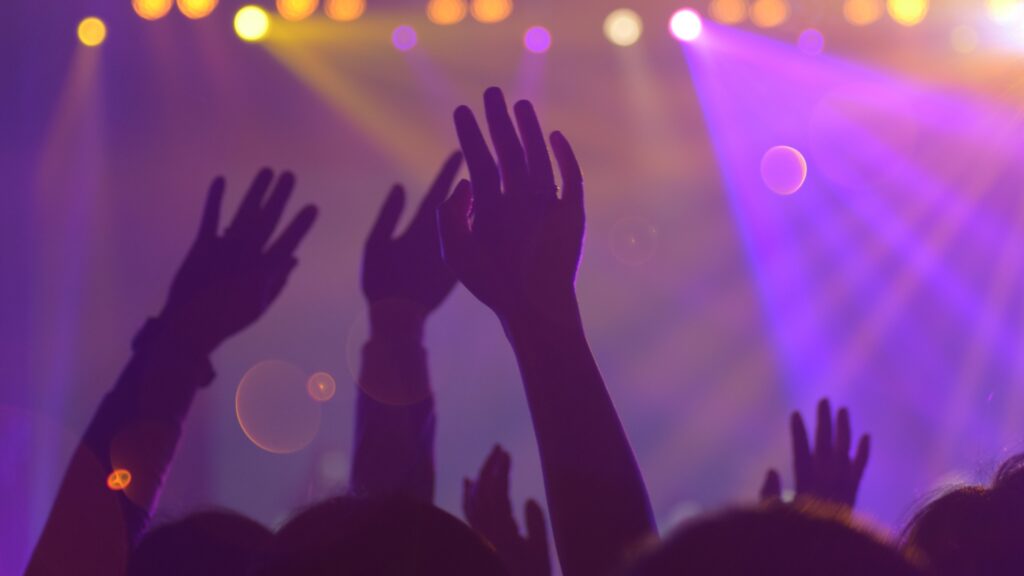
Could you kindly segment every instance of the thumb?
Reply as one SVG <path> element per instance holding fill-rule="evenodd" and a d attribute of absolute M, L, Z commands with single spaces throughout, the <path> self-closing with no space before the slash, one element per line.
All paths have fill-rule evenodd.
<path fill-rule="evenodd" d="M 545 517 L 543 510 L 535 500 L 531 499 L 526 502 L 525 509 L 526 539 L 538 552 L 542 551 L 545 558 L 550 558 L 548 547 L 548 541 Z"/>
<path fill-rule="evenodd" d="M 781 482 L 779 474 L 776 470 L 770 469 L 767 473 L 761 489 L 760 496 L 762 502 L 766 502 L 776 500 L 781 500 Z"/>
<path fill-rule="evenodd" d="M 472 186 L 468 180 L 463 179 L 459 182 L 451 196 L 438 208 L 437 215 L 443 255 L 449 266 L 456 270 L 460 269 L 462 264 L 465 260 L 471 241 L 471 231 L 469 225 L 469 215 L 472 208 Z"/>

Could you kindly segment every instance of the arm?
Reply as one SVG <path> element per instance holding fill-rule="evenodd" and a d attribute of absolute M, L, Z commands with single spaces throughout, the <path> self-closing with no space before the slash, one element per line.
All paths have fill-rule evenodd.
<path fill-rule="evenodd" d="M 429 503 L 433 501 L 434 487 L 433 443 L 436 424 L 433 398 L 428 376 L 426 354 L 422 344 L 425 318 L 442 303 L 454 287 L 455 279 L 441 258 L 435 211 L 449 191 L 461 164 L 461 155 L 455 154 L 448 159 L 404 235 L 392 237 L 404 205 L 404 190 L 399 186 L 393 187 L 365 244 L 363 264 L 363 289 L 369 305 L 371 337 L 364 347 L 356 406 L 355 438 L 350 489 L 353 494 L 366 496 L 401 495 Z"/>
<path fill-rule="evenodd" d="M 458 277 L 475 296 L 494 311 L 502 323 L 517 358 L 539 446 L 554 536 L 563 570 L 567 576 L 608 574 L 624 562 L 635 546 L 655 533 L 647 491 L 630 447 L 585 337 L 573 287 L 584 235 L 583 184 L 581 172 L 567 139 L 556 131 L 550 139 L 563 178 L 563 191 L 559 197 L 543 134 L 531 105 L 524 101 L 514 107 L 522 140 L 513 126 L 500 91 L 492 87 L 485 96 L 488 123 L 500 165 L 500 172 L 471 111 L 463 106 L 455 112 L 455 122 L 472 181 L 462 181 L 439 212 L 444 256 Z"/>
<path fill-rule="evenodd" d="M 181 433 L 182 424 L 197 391 L 213 382 L 214 374 L 208 358 L 221 343 L 257 320 L 281 291 L 296 261 L 292 254 L 313 223 L 316 209 L 307 207 L 273 245 L 263 249 L 278 223 L 295 181 L 289 173 L 282 176 L 264 206 L 262 202 L 274 178 L 268 169 L 259 174 L 230 228 L 221 236 L 217 232 L 224 182 L 220 178 L 211 186 L 200 232 L 174 282 L 167 303 L 159 318 L 148 321 L 133 343 L 134 354 L 115 385 L 101 403 L 71 461 L 26 574 L 65 574 L 71 565 L 80 574 L 121 574 L 129 551 L 146 526 Z M 114 471 L 127 471 L 131 476 L 117 478 L 112 489 L 107 480 Z"/>
<path fill-rule="evenodd" d="M 797 496 L 811 497 L 835 503 L 852 509 L 855 503 L 858 489 L 870 455 L 870 437 L 865 435 L 860 438 L 855 455 L 851 461 L 850 454 L 852 434 L 847 408 L 840 408 L 837 417 L 837 431 L 833 439 L 831 408 L 828 399 L 821 399 L 818 407 L 815 449 L 812 454 L 805 424 L 799 412 L 794 412 L 791 418 L 791 428 Z M 781 481 L 777 470 L 770 469 L 761 490 L 761 497 L 763 501 L 781 498 Z"/>

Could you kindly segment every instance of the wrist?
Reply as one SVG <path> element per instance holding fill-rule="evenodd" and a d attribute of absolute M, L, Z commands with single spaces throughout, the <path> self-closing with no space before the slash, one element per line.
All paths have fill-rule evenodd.
<path fill-rule="evenodd" d="M 168 347 L 188 355 L 207 359 L 220 344 L 215 338 L 208 336 L 202 327 L 203 320 L 199 318 L 192 318 L 176 314 L 168 314 L 165 310 L 161 315 L 150 321 L 156 326 L 152 330 L 153 334 L 150 340 L 159 345 Z"/>
<path fill-rule="evenodd" d="M 370 335 L 371 340 L 382 340 L 419 343 L 423 341 L 424 328 L 427 312 L 422 306 L 411 301 L 399 299 L 387 299 L 368 303 L 369 313 Z"/>
<path fill-rule="evenodd" d="M 554 334 L 577 329 L 583 326 L 578 303 L 574 289 L 571 287 L 564 291 L 548 295 L 542 299 L 524 302 L 500 314 L 499 318 L 506 333 L 509 337 L 524 331 L 534 332 L 541 331 Z"/>

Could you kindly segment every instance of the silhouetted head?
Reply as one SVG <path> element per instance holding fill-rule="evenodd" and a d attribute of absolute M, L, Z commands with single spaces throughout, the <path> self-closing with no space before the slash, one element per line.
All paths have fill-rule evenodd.
<path fill-rule="evenodd" d="M 881 576 L 919 576 L 920 572 L 903 554 L 872 533 L 851 524 L 848 513 L 828 505 L 804 502 L 792 505 L 768 504 L 757 507 L 732 510 L 699 518 L 683 526 L 634 566 L 631 576 Z"/>
<path fill-rule="evenodd" d="M 463 522 L 432 505 L 399 499 L 366 499 L 351 497 L 340 497 L 327 500 L 299 514 L 278 531 L 270 548 L 256 572 L 260 576 L 335 576 L 353 574 L 365 576 L 505 576 L 505 572 L 492 548 Z"/>
<path fill-rule="evenodd" d="M 166 576 L 187 574 L 191 576 L 241 576 L 246 574 L 256 556 L 267 548 L 273 536 L 269 530 L 260 524 L 237 513 L 226 511 L 209 511 L 191 515 L 181 520 L 151 529 L 143 537 L 130 556 L 127 576 Z"/>
<path fill-rule="evenodd" d="M 904 531 L 903 544 L 920 550 L 929 561 L 935 573 L 940 576 L 995 576 L 1024 574 L 1024 455 L 1017 455 L 1003 464 L 991 486 L 961 486 L 946 493 L 925 506 L 915 515 Z"/>

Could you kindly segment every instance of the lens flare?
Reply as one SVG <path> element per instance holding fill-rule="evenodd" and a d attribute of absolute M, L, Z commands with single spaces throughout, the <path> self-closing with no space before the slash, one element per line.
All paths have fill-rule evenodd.
<path fill-rule="evenodd" d="M 929 8 L 929 0 L 888 0 L 887 10 L 891 18 L 896 22 L 901 25 L 910 27 L 918 24 L 926 18 Z"/>
<path fill-rule="evenodd" d="M 763 28 L 773 28 L 785 23 L 789 16 L 790 10 L 789 3 L 785 0 L 756 0 L 751 7 L 750 12 L 750 20 L 757 26 Z"/>
<path fill-rule="evenodd" d="M 314 401 L 321 402 L 327 402 L 335 395 L 336 389 L 336 383 L 334 379 L 329 373 L 323 372 L 319 372 L 311 375 L 307 382 L 307 391 L 309 395 Z"/>
<path fill-rule="evenodd" d="M 200 19 L 209 15 L 214 11 L 218 4 L 218 0 L 177 0 L 177 5 L 180 12 L 189 19 Z"/>
<path fill-rule="evenodd" d="M 955 27 L 951 32 L 950 40 L 953 50 L 960 54 L 969 54 L 975 51 L 979 43 L 979 37 L 977 32 L 974 28 L 964 25 Z"/>
<path fill-rule="evenodd" d="M 761 176 L 768 189 L 780 195 L 790 195 L 802 188 L 807 176 L 807 165 L 804 157 L 797 149 L 787 146 L 775 146 L 767 151 L 764 155 L 761 162 Z"/>
<path fill-rule="evenodd" d="M 97 17 L 87 17 L 80 22 L 77 29 L 77 34 L 80 41 L 83 45 L 90 47 L 95 47 L 101 45 L 105 40 L 107 35 L 107 31 L 105 23 Z"/>
<path fill-rule="evenodd" d="M 325 7 L 325 11 L 328 17 L 336 21 L 345 22 L 355 21 L 361 17 L 366 9 L 366 4 L 365 0 L 327 0 Z"/>
<path fill-rule="evenodd" d="M 407 25 L 403 25 L 394 29 L 392 36 L 392 42 L 396 49 L 403 52 L 411 50 L 416 46 L 418 39 L 415 29 Z"/>
<path fill-rule="evenodd" d="M 703 30 L 703 26 L 701 18 L 693 9 L 684 9 L 675 12 L 671 18 L 669 26 L 672 35 L 677 39 L 684 42 L 692 42 L 699 38 Z"/>
<path fill-rule="evenodd" d="M 801 51 L 809 55 L 818 55 L 822 53 L 824 49 L 825 41 L 824 37 L 821 32 L 814 28 L 810 28 L 803 31 L 800 36 L 798 42 L 798 46 Z"/>
<path fill-rule="evenodd" d="M 157 20 L 167 15 L 173 4 L 173 0 L 132 0 L 132 5 L 135 12 L 144 19 L 149 20 Z"/>
<path fill-rule="evenodd" d="M 473 18 L 482 23 L 496 23 L 504 20 L 510 16 L 513 9 L 513 5 L 511 0 L 473 0 L 471 7 Z"/>
<path fill-rule="evenodd" d="M 524 44 L 527 50 L 533 53 L 538 54 L 545 53 L 550 49 L 552 42 L 552 37 L 550 32 L 545 28 L 541 26 L 535 26 L 528 29 L 524 35 Z"/>
<path fill-rule="evenodd" d="M 747 4 L 745 0 L 713 0 L 709 6 L 709 13 L 712 18 L 725 24 L 735 25 L 741 23 L 746 19 L 748 10 Z"/>
<path fill-rule="evenodd" d="M 427 14 L 428 18 L 432 23 L 440 25 L 452 25 L 462 21 L 465 18 L 468 11 L 467 5 L 465 0 L 430 0 L 427 6 Z"/>
<path fill-rule="evenodd" d="M 258 447 L 269 452 L 282 454 L 295 452 L 307 446 L 314 438 L 319 430 L 321 417 L 321 405 L 310 398 L 307 389 L 307 375 L 297 367 L 285 362 L 273 360 L 258 363 L 243 376 L 236 391 L 235 406 L 237 419 L 243 432 Z"/>
<path fill-rule="evenodd" d="M 285 19 L 291 21 L 300 21 L 305 19 L 312 15 L 317 9 L 319 0 L 276 0 L 276 7 L 279 14 Z"/>
<path fill-rule="evenodd" d="M 106 481 L 108 489 L 115 491 L 120 491 L 126 489 L 130 484 L 132 480 L 132 474 L 126 469 L 116 469 L 108 476 Z"/>
<path fill-rule="evenodd" d="M 617 221 L 611 228 L 611 248 L 613 256 L 620 262 L 632 266 L 638 266 L 653 258 L 658 248 L 658 231 L 653 225 L 639 218 L 633 217 L 626 217 Z"/>
<path fill-rule="evenodd" d="M 639 15 L 635 11 L 625 8 L 612 11 L 606 18 L 604 22 L 604 33 L 607 39 L 613 44 L 624 47 L 632 45 L 639 41 L 642 34 L 642 21 Z"/>
<path fill-rule="evenodd" d="M 239 9 L 234 18 L 234 27 L 237 35 L 242 39 L 249 42 L 256 42 L 263 39 L 269 31 L 270 25 L 270 19 L 268 14 L 263 8 L 253 5 L 248 5 Z"/>
<path fill-rule="evenodd" d="M 846 0 L 843 6 L 843 15 L 847 22 L 855 26 L 865 26 L 877 22 L 881 17 L 883 13 L 883 5 L 882 0 Z"/>

